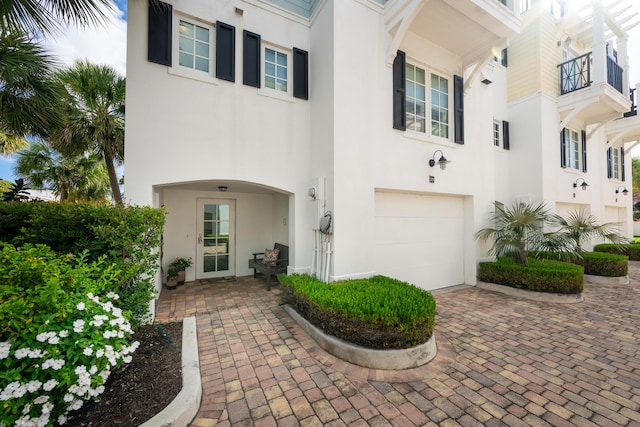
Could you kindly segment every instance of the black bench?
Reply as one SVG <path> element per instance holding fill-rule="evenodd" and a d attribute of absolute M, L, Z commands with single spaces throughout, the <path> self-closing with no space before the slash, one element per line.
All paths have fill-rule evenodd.
<path fill-rule="evenodd" d="M 278 258 L 274 265 L 270 263 L 263 262 L 265 253 L 261 252 L 253 253 L 253 259 L 249 259 L 249 268 L 253 268 L 254 272 L 253 277 L 256 278 L 259 270 L 266 278 L 267 284 L 267 290 L 270 290 L 271 286 L 271 276 L 286 273 L 289 262 L 288 255 L 289 248 L 285 245 L 276 242 L 273 248 L 279 250 Z"/>

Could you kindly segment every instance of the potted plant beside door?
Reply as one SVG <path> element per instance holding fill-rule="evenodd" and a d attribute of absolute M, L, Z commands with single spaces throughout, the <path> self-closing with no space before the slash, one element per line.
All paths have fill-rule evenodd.
<path fill-rule="evenodd" d="M 190 267 L 193 263 L 191 257 L 187 259 L 180 257 L 176 257 L 169 265 L 169 271 L 173 270 L 177 271 L 177 285 L 183 285 L 185 281 L 186 269 Z"/>
<path fill-rule="evenodd" d="M 171 290 L 176 289 L 178 281 L 178 270 L 177 270 L 170 266 L 167 272 L 167 278 L 166 287 Z"/>

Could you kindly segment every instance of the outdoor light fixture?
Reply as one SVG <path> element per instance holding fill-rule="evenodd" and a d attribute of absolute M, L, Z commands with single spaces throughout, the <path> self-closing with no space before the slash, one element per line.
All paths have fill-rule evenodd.
<path fill-rule="evenodd" d="M 317 195 L 316 188 L 314 187 L 310 187 L 308 190 L 308 196 L 312 198 L 314 200 L 316 200 Z"/>
<path fill-rule="evenodd" d="M 579 185 L 581 186 L 582 190 L 586 190 L 589 185 L 586 182 L 583 178 L 578 178 L 573 184 L 573 188 L 577 188 L 578 186 Z M 582 184 L 579 184 L 577 183 L 581 180 L 582 180 Z"/>
<path fill-rule="evenodd" d="M 629 192 L 624 186 L 619 186 L 615 191 L 616 195 L 617 194 L 621 193 L 626 196 Z"/>
<path fill-rule="evenodd" d="M 442 151 L 437 149 L 434 153 L 433 158 L 429 160 L 429 166 L 433 168 L 436 164 L 436 160 L 435 159 L 436 155 L 439 151 L 440 154 L 440 158 L 437 162 L 442 170 L 446 170 L 446 164 L 450 162 L 444 156 Z"/>
<path fill-rule="evenodd" d="M 218 190 L 221 192 L 226 192 L 228 188 L 227 186 L 218 186 Z"/>

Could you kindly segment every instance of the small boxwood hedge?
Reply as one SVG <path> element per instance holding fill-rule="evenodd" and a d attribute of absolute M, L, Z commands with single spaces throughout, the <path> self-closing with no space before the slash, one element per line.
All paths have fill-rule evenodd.
<path fill-rule="evenodd" d="M 628 244 L 599 244 L 594 247 L 594 252 L 602 252 L 627 256 L 629 260 L 636 261 L 640 261 L 640 243 L 632 243 Z"/>
<path fill-rule="evenodd" d="M 290 305 L 303 317 L 326 333 L 367 348 L 376 349 L 405 349 L 427 342 L 432 335 L 435 322 L 435 313 L 436 303 L 431 293 L 408 283 L 382 276 L 376 276 L 371 278 L 325 283 L 312 276 L 295 274 L 278 276 L 283 289 L 284 302 Z"/>
<path fill-rule="evenodd" d="M 608 277 L 617 277 L 626 276 L 628 272 L 628 257 L 624 255 L 606 253 L 604 252 L 582 252 L 580 258 L 573 256 L 567 261 L 580 266 L 584 267 L 584 274 Z M 529 252 L 530 256 L 537 258 L 558 260 L 560 255 L 550 252 L 533 252 Z"/>
<path fill-rule="evenodd" d="M 477 279 L 484 282 L 494 283 L 520 289 L 542 292 L 565 294 L 579 294 L 583 291 L 584 272 L 583 267 L 574 264 L 545 259 L 528 258 L 528 266 L 519 265 L 512 258 L 501 258 L 495 262 L 480 262 Z"/>

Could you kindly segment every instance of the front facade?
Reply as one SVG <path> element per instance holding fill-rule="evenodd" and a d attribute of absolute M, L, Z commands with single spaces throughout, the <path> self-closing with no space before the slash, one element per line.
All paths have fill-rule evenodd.
<path fill-rule="evenodd" d="M 194 258 L 195 266 L 187 271 L 187 280 L 249 275 L 248 258 L 278 242 L 289 246 L 289 272 L 311 272 L 329 281 L 382 274 L 405 280 L 429 290 L 465 283 L 474 285 L 477 261 L 486 258 L 487 248 L 475 242 L 474 233 L 486 225 L 495 202 L 509 204 L 521 199 L 545 200 L 557 211 L 581 204 L 603 218 L 623 218 L 630 233 L 631 197 L 608 197 L 608 187 L 630 185 L 630 158 L 617 154 L 618 175 L 602 176 L 603 142 L 620 149 L 638 139 L 639 126 L 633 117 L 614 120 L 632 107 L 628 96 L 610 95 L 614 101 L 596 94 L 571 103 L 553 92 L 512 73 L 530 59 L 517 53 L 518 44 L 545 14 L 541 4 L 523 12 L 520 0 L 335 0 L 297 1 L 237 0 L 229 2 L 175 0 L 159 8 L 135 1 L 129 7 L 126 144 L 126 198 L 129 203 L 166 207 L 168 213 L 164 236 L 163 267 L 177 256 Z M 560 135 L 563 128 L 588 132 L 588 172 L 573 168 L 572 150 L 560 165 Z M 564 192 L 560 179 L 586 178 L 590 191 Z M 557 74 L 556 64 L 550 69 L 535 60 L 535 74 Z M 318 232 L 323 217 L 331 219 L 330 233 Z M 576 134 L 568 132 L 563 144 L 573 144 Z M 547 38 L 537 38 L 539 51 Z M 586 108 L 590 101 L 604 107 Z M 551 15 L 556 27 L 563 21 Z M 618 48 L 618 60 L 627 54 Z M 627 176 L 620 178 L 625 164 Z"/>

